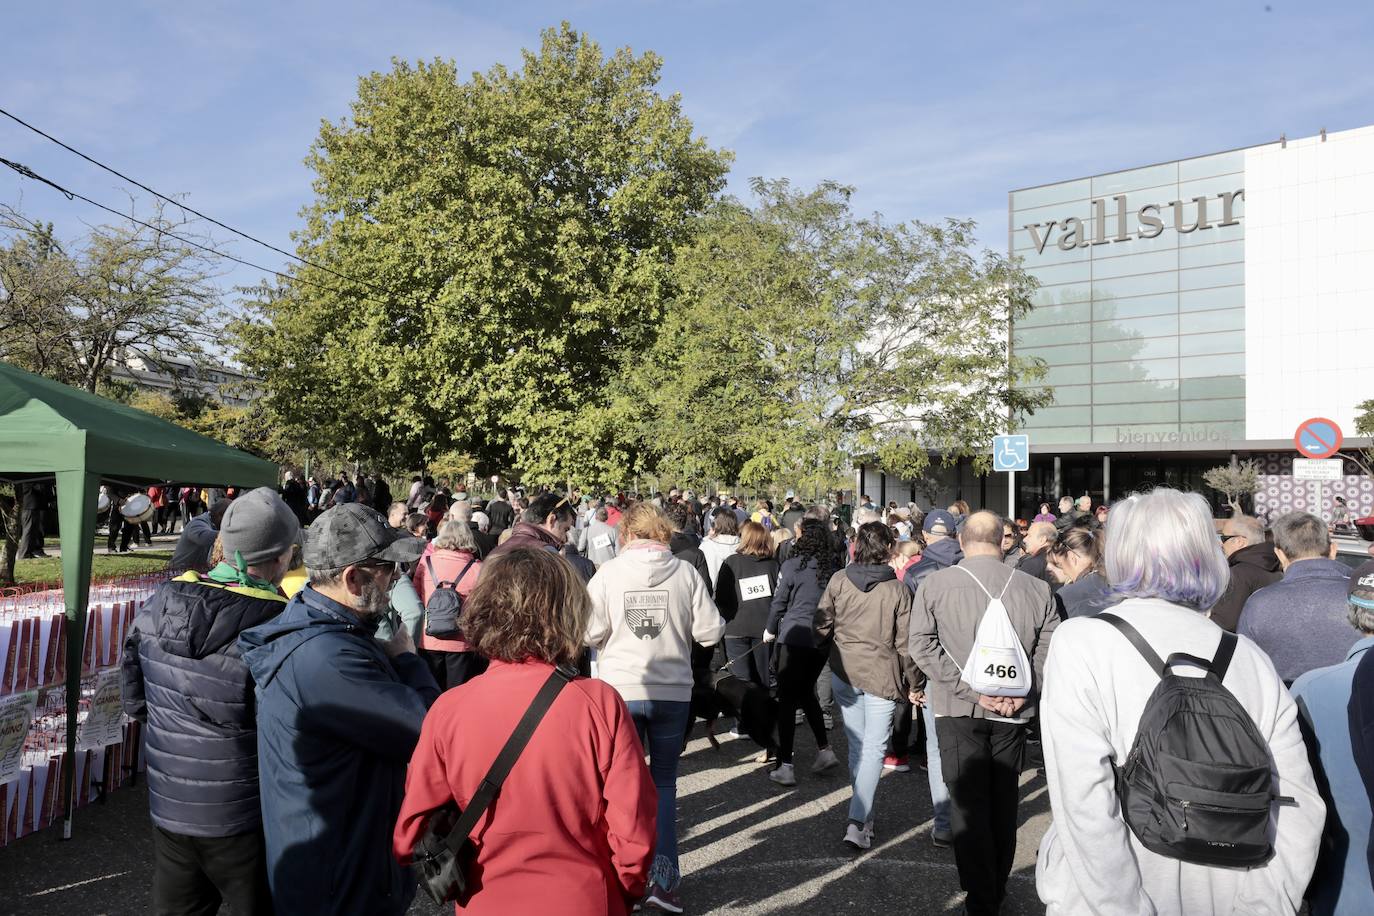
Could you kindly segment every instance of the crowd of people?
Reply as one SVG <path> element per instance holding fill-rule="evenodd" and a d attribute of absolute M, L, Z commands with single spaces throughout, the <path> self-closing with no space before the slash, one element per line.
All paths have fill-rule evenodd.
<path fill-rule="evenodd" d="M 1370 810 L 1374 781 L 1374 559 L 1355 571 L 1337 561 L 1326 522 L 1298 512 L 1265 524 L 1240 515 L 1218 526 L 1202 497 L 1163 488 L 1103 506 L 1071 499 L 1023 524 L 958 502 L 946 508 L 783 502 L 675 490 L 647 499 L 511 491 L 486 501 L 419 475 L 401 500 L 371 480 L 304 481 L 291 474 L 282 488 L 227 495 L 183 526 L 189 571 L 164 584 L 137 617 L 124 653 L 126 710 L 146 724 L 148 783 L 156 840 L 154 894 L 158 913 L 236 912 L 403 914 L 461 811 L 477 812 L 456 857 L 467 879 L 457 898 L 461 913 L 519 913 L 550 905 L 569 913 L 684 912 L 692 887 L 678 860 L 677 767 L 694 719 L 723 711 L 736 738 L 753 740 L 771 792 L 795 787 L 801 773 L 848 772 L 851 799 L 835 840 L 856 851 L 871 849 L 882 828 L 880 777 L 923 759 L 933 814 L 927 841 L 952 852 L 969 914 L 1000 912 L 1016 848 L 1022 771 L 1042 765 L 1054 820 L 1039 849 L 1036 888 L 1050 913 L 1296 913 L 1306 900 L 1313 914 L 1374 912 Z M 1151 717 L 1170 690 L 1246 712 L 1233 740 L 1203 742 Z M 796 727 L 807 727 L 816 754 L 797 763 Z M 498 771 L 513 733 L 525 743 L 506 774 Z M 525 712 L 552 688 L 549 710 L 528 727 Z"/>

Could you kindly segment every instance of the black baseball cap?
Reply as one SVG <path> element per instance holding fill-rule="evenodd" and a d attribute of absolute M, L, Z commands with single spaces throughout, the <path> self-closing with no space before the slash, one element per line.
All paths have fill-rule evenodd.
<path fill-rule="evenodd" d="M 414 562 L 424 552 L 425 540 L 411 536 L 406 530 L 391 528 L 381 513 L 361 503 L 351 502 L 335 506 L 322 514 L 306 529 L 303 556 L 308 569 L 337 569 L 371 560 L 387 562 Z"/>

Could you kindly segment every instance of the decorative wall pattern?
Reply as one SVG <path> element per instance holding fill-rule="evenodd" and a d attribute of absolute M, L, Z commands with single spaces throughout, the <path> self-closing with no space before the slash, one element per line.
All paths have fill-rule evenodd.
<path fill-rule="evenodd" d="M 1341 481 L 1322 482 L 1294 480 L 1291 475 L 1293 454 L 1269 453 L 1251 456 L 1261 464 L 1260 488 L 1254 498 L 1255 514 L 1268 521 L 1290 511 L 1307 511 L 1330 521 L 1335 496 L 1344 497 L 1354 517 L 1374 515 L 1374 480 L 1361 474 L 1357 466 L 1347 460 L 1344 464 L 1344 476 Z"/>

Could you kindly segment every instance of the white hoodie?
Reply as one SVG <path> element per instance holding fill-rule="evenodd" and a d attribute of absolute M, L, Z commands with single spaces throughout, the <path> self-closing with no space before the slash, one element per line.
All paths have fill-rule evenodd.
<path fill-rule="evenodd" d="M 711 583 L 713 588 L 718 580 L 720 570 L 725 560 L 738 551 L 739 537 L 734 535 L 718 535 L 706 537 L 702 539 L 699 546 L 706 560 Z"/>
<path fill-rule="evenodd" d="M 618 556 L 601 566 L 588 585 L 593 607 L 585 642 L 598 651 L 598 677 L 614 686 L 625 700 L 657 700 L 690 702 L 693 683 L 691 652 L 693 641 L 709 647 L 720 640 L 726 626 L 699 575 L 691 565 L 674 557 L 665 545 L 643 540 L 626 544 Z"/>
<path fill-rule="evenodd" d="M 1141 916 L 1145 914 L 1295 914 L 1315 865 L 1325 814 L 1298 725 L 1296 705 L 1266 655 L 1248 638 L 1241 636 L 1223 683 L 1250 714 L 1271 751 L 1276 794 L 1294 798 L 1294 804 L 1275 804 L 1275 856 L 1264 865 L 1248 869 L 1210 867 L 1167 858 L 1144 849 L 1120 816 L 1110 761 L 1124 761 L 1134 741 L 1141 713 L 1159 680 L 1123 635 L 1107 622 L 1087 617 L 1070 619 L 1057 628 L 1050 643 L 1040 715 L 1053 822 L 1040 844 L 1035 884 L 1049 916 L 1093 914 L 1100 916 Z M 1137 629 L 1162 659 L 1179 651 L 1210 659 L 1215 655 L 1222 631 L 1203 614 L 1158 599 L 1128 599 L 1110 610 Z"/>

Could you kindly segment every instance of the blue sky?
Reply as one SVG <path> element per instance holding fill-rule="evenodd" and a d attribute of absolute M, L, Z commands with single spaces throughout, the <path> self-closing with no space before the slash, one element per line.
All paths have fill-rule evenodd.
<path fill-rule="evenodd" d="M 750 176 L 786 177 L 804 186 L 829 177 L 857 186 L 856 206 L 895 220 L 973 217 L 986 243 L 1004 251 L 1008 189 L 1291 137 L 1374 124 L 1374 3 L 1356 2 L 1026 3 L 783 3 L 669 2 L 461 3 L 442 0 L 80 3 L 50 0 L 42 4 L 9 5 L 0 28 L 0 106 L 165 193 L 185 193 L 193 206 L 288 249 L 312 177 L 302 163 L 322 120 L 345 116 L 360 74 L 389 67 L 390 58 L 453 58 L 464 72 L 518 62 L 520 47 L 537 47 L 540 29 L 566 19 L 609 48 L 654 49 L 664 60 L 662 90 L 681 92 L 686 112 L 709 142 L 736 152 L 731 187 L 742 193 Z M 0 154 L 96 199 L 118 206 L 129 200 L 119 181 L 0 118 Z M 73 235 L 105 216 L 5 170 L 0 175 L 0 199 Z M 278 268 L 283 257 L 236 240 L 229 251 Z M 256 275 L 237 267 L 222 282 L 251 283 Z"/>

